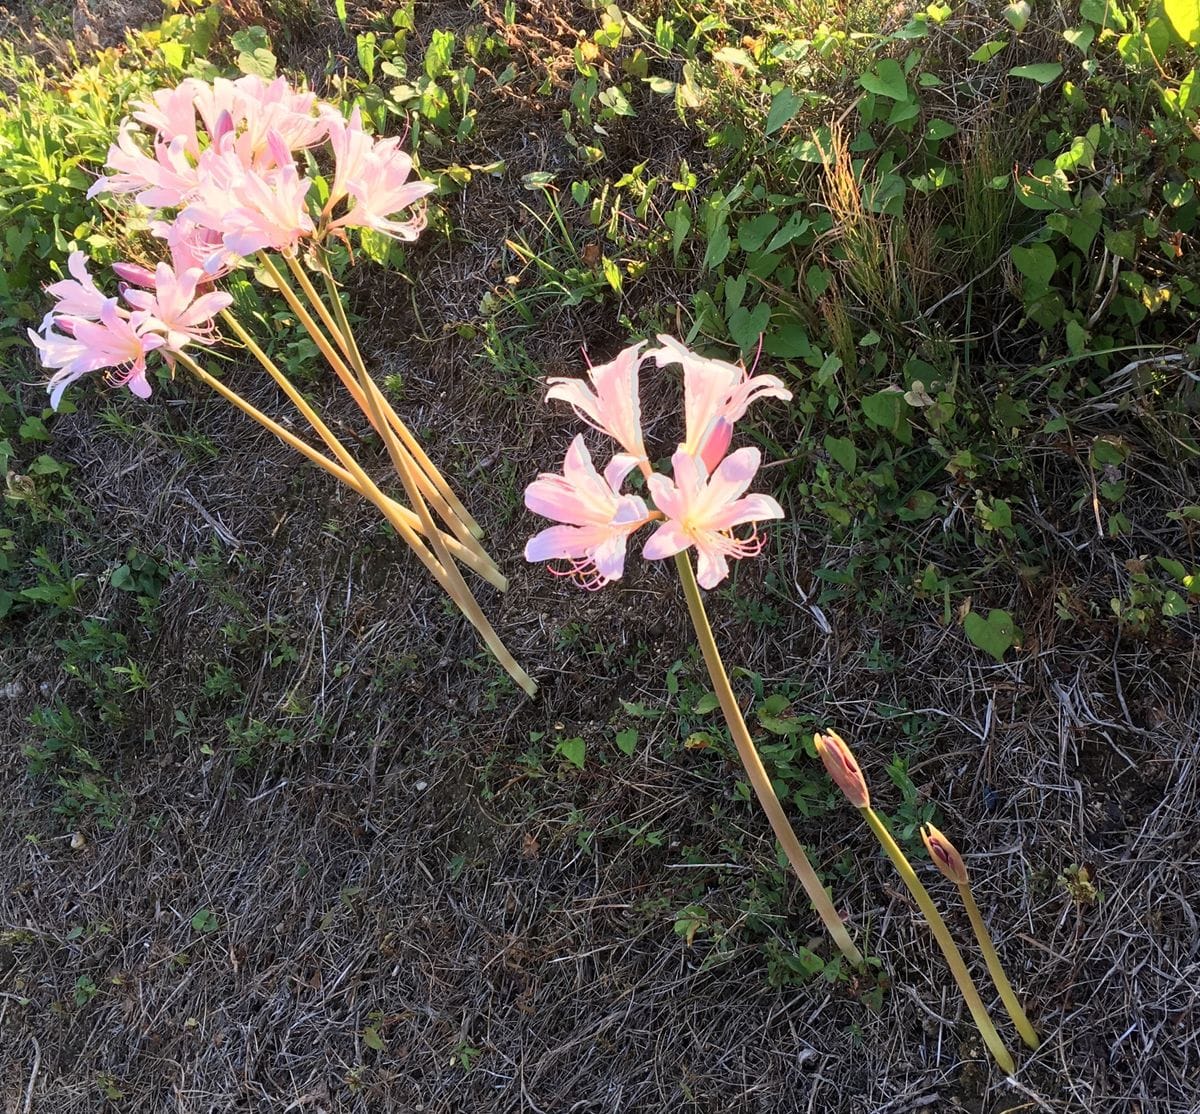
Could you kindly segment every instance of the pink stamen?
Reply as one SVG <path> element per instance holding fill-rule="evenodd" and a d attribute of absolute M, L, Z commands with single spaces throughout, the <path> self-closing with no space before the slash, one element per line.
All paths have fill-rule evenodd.
<path fill-rule="evenodd" d="M 552 576 L 568 579 L 579 587 L 589 591 L 596 591 L 610 583 L 609 579 L 600 574 L 594 563 L 589 558 L 580 558 L 565 562 L 565 567 L 556 567 L 550 563 L 546 566 Z"/>

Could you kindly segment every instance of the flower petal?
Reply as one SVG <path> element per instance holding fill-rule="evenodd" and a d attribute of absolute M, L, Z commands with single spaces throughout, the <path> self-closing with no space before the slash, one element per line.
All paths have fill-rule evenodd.
<path fill-rule="evenodd" d="M 693 543 L 679 522 L 670 519 L 660 526 L 648 540 L 643 548 L 643 557 L 650 560 L 666 559 L 682 551 Z"/>

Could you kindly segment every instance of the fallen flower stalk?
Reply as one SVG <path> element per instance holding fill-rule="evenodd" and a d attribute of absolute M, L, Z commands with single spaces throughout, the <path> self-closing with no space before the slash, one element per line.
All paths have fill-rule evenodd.
<path fill-rule="evenodd" d="M 816 748 L 830 776 L 864 818 L 914 898 L 941 949 L 971 1015 L 986 1045 L 1000 1067 L 1010 1076 L 1015 1072 L 1015 1065 L 989 1016 L 963 958 L 930 895 L 916 875 L 906 857 L 872 807 L 866 782 L 848 745 L 836 732 L 817 732 L 814 738 Z"/>
<path fill-rule="evenodd" d="M 1029 1020 L 1005 972 L 973 894 L 965 864 L 955 845 L 932 824 L 927 824 L 921 829 L 922 838 L 933 862 L 942 874 L 956 885 L 990 974 L 1008 1013 L 1024 1043 L 1035 1051 L 1040 1045 L 1040 1039 Z"/>
<path fill-rule="evenodd" d="M 113 298 L 95 286 L 82 251 L 71 253 L 68 278 L 47 288 L 58 301 L 31 338 L 52 374 L 48 385 L 55 408 L 68 384 L 94 370 L 145 399 L 153 392 L 146 357 L 157 350 L 172 370 L 178 365 L 376 507 L 457 605 L 510 676 L 531 696 L 537 686 L 510 654 L 467 585 L 458 563 L 504 591 L 508 582 L 479 541 L 482 531 L 368 373 L 339 296 L 326 248 L 334 238 L 348 243 L 352 229 L 368 229 L 404 242 L 414 240 L 426 224 L 421 200 L 435 187 L 412 176 L 413 163 L 396 139 L 380 139 L 365 133 L 358 108 L 348 118 L 310 93 L 292 91 L 285 81 L 246 76 L 233 81 L 186 79 L 175 89 L 160 90 L 135 106 L 134 118 L 151 132 L 146 145 L 135 122 L 126 120 L 108 154 L 111 175 L 98 180 L 88 193 L 128 194 L 152 210 L 149 230 L 163 243 L 170 261 L 114 263 L 121 286 Z M 283 298 L 335 374 L 380 436 L 411 507 L 388 496 L 231 311 L 232 297 L 213 285 L 234 270 L 255 277 L 253 259 L 262 267 L 261 281 Z M 184 348 L 218 343 L 217 317 L 275 382 L 324 445 L 327 455 L 254 407 L 200 366 Z M 333 149 L 334 171 L 325 203 L 319 212 L 309 198 L 312 184 L 294 155 L 325 142 Z M 332 311 L 319 294 L 299 258 L 303 247 L 317 263 L 333 301 Z M 270 255 L 279 254 L 300 289 L 299 294 Z"/>
<path fill-rule="evenodd" d="M 346 485 L 379 506 L 375 499 L 382 500 L 385 516 L 397 515 L 411 532 L 419 535 L 424 527 L 414 512 L 381 493 L 372 485 L 365 488 L 354 475 L 250 404 L 185 354 L 181 353 L 176 356 L 182 365 L 201 382 L 223 397 L 243 413 L 256 421 L 290 447 Z M 461 545 L 457 539 L 443 535 L 445 543 L 456 558 L 503 592 L 508 586 L 507 579 L 492 565 L 480 561 L 474 552 Z"/>

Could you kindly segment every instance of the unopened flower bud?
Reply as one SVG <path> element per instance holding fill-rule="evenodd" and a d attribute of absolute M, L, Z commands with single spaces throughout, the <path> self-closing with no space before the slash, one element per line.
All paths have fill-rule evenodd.
<path fill-rule="evenodd" d="M 814 745 L 829 775 L 847 797 L 851 804 L 858 808 L 865 808 L 870 806 L 869 792 L 863 774 L 848 745 L 835 731 L 814 733 Z"/>
<path fill-rule="evenodd" d="M 921 833 L 923 841 L 932 861 L 946 878 L 959 885 L 968 884 L 968 875 L 962 856 L 950 840 L 932 824 L 927 824 L 922 827 Z"/>

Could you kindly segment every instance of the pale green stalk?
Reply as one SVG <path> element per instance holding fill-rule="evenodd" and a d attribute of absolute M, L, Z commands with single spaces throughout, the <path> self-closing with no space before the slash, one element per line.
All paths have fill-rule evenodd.
<path fill-rule="evenodd" d="M 333 334 L 334 341 L 327 337 L 306 306 L 266 252 L 260 252 L 257 259 L 268 273 L 282 296 L 357 404 L 370 419 L 369 407 L 355 376 L 338 350 L 348 348 L 329 312 L 304 274 L 305 283 L 316 311 Z M 451 501 L 443 497 L 442 488 L 449 492 L 449 486 L 405 428 L 405 433 L 425 464 L 418 466 L 416 473 L 422 489 L 449 527 L 464 543 L 477 551 L 481 560 L 495 564 L 478 542 L 479 530 L 468 517 L 454 509 L 461 506 L 450 491 Z M 403 425 L 393 413 L 394 422 Z M 290 264 L 296 262 L 285 256 Z"/>
<path fill-rule="evenodd" d="M 960 882 L 958 889 L 990 973 L 1008 1013 L 1023 1040 L 1029 1048 L 1036 1050 L 1039 1046 L 1040 1040 L 1021 1005 L 1005 972 L 973 895 L 969 882 Z"/>
<path fill-rule="evenodd" d="M 321 256 L 322 265 L 322 270 L 330 287 L 337 323 L 367 403 L 367 412 L 382 436 L 392 461 L 413 507 L 425 526 L 425 532 L 435 552 L 445 567 L 446 578 L 453 590 L 447 589 L 463 611 L 480 632 L 494 655 L 509 674 L 530 697 L 536 694 L 537 685 L 512 656 L 484 614 L 443 543 L 421 491 L 416 474 L 416 464 L 400 445 L 397 435 L 383 414 L 382 396 L 366 369 L 332 278 Z"/>
<path fill-rule="evenodd" d="M 447 519 L 452 528 L 460 523 L 472 540 L 480 538 L 483 532 L 415 438 L 387 400 L 380 394 L 380 409 L 406 451 L 416 461 L 418 478 L 427 479 L 434 491 L 425 493 L 439 508 L 440 513 L 457 517 Z M 352 334 L 342 330 L 342 321 L 349 328 L 323 249 L 315 248 L 335 308 L 336 320 L 318 293 L 298 259 L 291 253 L 282 257 L 304 293 L 346 358 L 353 364 L 357 353 Z M 272 268 L 272 277 L 287 285 L 276 269 Z"/>
<path fill-rule="evenodd" d="M 917 877 L 907 859 L 873 809 L 868 805 L 859 809 L 915 899 L 945 957 L 950 969 L 976 1025 L 996 1061 L 1009 1076 L 1015 1072 L 1015 1065 L 989 1017 L 965 963 L 929 893 Z"/>
<path fill-rule="evenodd" d="M 685 550 L 675 557 L 696 636 L 718 699 L 735 745 L 751 784 L 778 840 L 813 905 L 842 954 L 856 967 L 864 963 L 861 953 L 851 940 L 845 925 L 805 853 L 784 811 L 747 728 L 720 656 L 688 554 Z"/>

